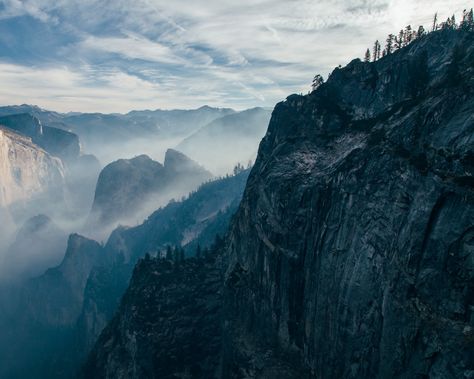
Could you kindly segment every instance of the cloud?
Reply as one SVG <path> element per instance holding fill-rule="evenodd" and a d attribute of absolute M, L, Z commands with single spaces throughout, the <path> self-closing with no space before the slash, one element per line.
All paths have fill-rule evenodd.
<path fill-rule="evenodd" d="M 34 31 L 39 35 L 59 35 L 43 47 L 39 38 L 31 39 L 35 45 L 23 47 L 21 61 L 11 52 L 17 30 L 0 39 L 0 61 L 26 71 L 28 77 L 35 77 L 28 87 L 21 75 L 1 75 L 9 85 L 0 90 L 0 102 L 8 101 L 5 93 L 14 94 L 15 101 L 33 103 L 40 101 L 57 110 L 99 109 L 125 112 L 133 108 L 199 106 L 203 104 L 232 106 L 238 108 L 257 106 L 272 106 L 292 92 L 306 92 L 315 73 L 326 75 L 335 67 L 361 55 L 375 39 L 384 40 L 386 35 L 408 24 L 430 26 L 434 12 L 439 11 L 440 20 L 455 12 L 459 15 L 465 5 L 464 1 L 423 0 L 416 2 L 408 0 L 238 0 L 197 0 L 190 2 L 172 2 L 160 0 L 138 0 L 132 3 L 126 0 L 85 0 L 78 2 L 63 0 L 0 0 L 0 19 L 31 18 L 42 24 Z M 10 45 L 2 55 L 2 40 Z M 26 23 L 18 23 L 15 28 L 26 28 Z M 44 74 L 49 80 L 41 80 Z"/>

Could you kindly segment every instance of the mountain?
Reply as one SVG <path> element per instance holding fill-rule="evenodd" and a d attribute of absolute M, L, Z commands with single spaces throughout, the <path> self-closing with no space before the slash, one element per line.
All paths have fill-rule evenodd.
<path fill-rule="evenodd" d="M 84 146 L 85 151 L 94 154 L 104 163 L 108 163 L 119 158 L 124 158 L 144 153 L 161 160 L 164 151 L 192 133 L 215 119 L 234 113 L 231 109 L 204 106 L 193 110 L 155 110 L 133 111 L 126 114 L 68 114 L 63 117 L 58 127 L 64 128 L 78 134 Z M 121 153 L 118 157 L 117 152 Z"/>
<path fill-rule="evenodd" d="M 68 238 L 66 253 L 61 263 L 57 266 L 48 270 L 42 275 L 28 281 L 7 300 L 11 303 L 6 313 L 0 315 L 0 326 L 2 331 L 2 339 L 0 343 L 0 355 L 4 360 L 0 368 L 0 378 L 22 378 L 31 377 L 33 371 L 36 377 L 67 377 L 68 369 L 73 365 L 70 361 L 75 353 L 75 347 L 71 342 L 75 339 L 74 330 L 75 322 L 82 306 L 84 289 L 90 272 L 94 266 L 104 264 L 107 258 L 101 246 L 94 241 L 85 238 L 75 233 Z"/>
<path fill-rule="evenodd" d="M 215 120 L 200 129 L 182 141 L 176 148 L 211 170 L 214 174 L 224 174 L 232 171 L 233 167 L 238 163 L 246 165 L 249 161 L 253 161 L 255 157 L 259 143 L 265 134 L 272 111 L 261 108 L 254 108 L 248 110 L 228 115 Z"/>
<path fill-rule="evenodd" d="M 0 118 L 23 115 L 27 114 L 41 123 L 44 129 L 52 127 L 51 131 L 66 137 L 71 134 L 78 136 L 84 153 L 95 155 L 104 165 L 120 158 L 132 157 L 144 153 L 161 160 L 166 149 L 177 144 L 183 139 L 214 120 L 235 113 L 232 109 L 224 108 L 215 108 L 207 106 L 189 110 L 154 110 L 132 111 L 126 114 L 77 113 L 79 112 L 61 113 L 45 110 L 33 105 L 24 105 L 0 107 Z M 64 135 L 58 129 L 66 133 Z M 54 144 L 49 146 L 54 148 Z"/>
<path fill-rule="evenodd" d="M 133 228 L 121 227 L 116 229 L 111 235 L 105 247 L 108 256 L 114 257 L 114 263 L 94 270 L 90 276 L 85 291 L 85 298 L 83 310 L 79 320 L 80 328 L 79 335 L 83 337 L 83 343 L 86 351 L 90 349 L 103 328 L 112 317 L 128 284 L 134 266 L 138 260 L 146 255 L 156 256 L 170 247 L 177 247 L 184 248 L 187 256 L 194 256 L 198 246 L 203 249 L 212 245 L 218 235 L 222 235 L 226 232 L 232 216 L 236 210 L 242 196 L 249 170 L 245 170 L 236 175 L 212 181 L 203 185 L 182 202 L 172 202 L 165 207 L 156 211 L 142 224 Z"/>
<path fill-rule="evenodd" d="M 88 223 L 94 228 L 99 227 L 103 228 L 120 223 L 133 223 L 145 217 L 160 206 L 165 204 L 172 198 L 178 198 L 187 194 L 201 184 L 211 178 L 211 174 L 203 168 L 182 154 L 169 148 L 165 154 L 164 166 L 145 155 L 143 155 L 130 159 L 122 159 L 110 164 L 103 169 L 98 178 L 91 214 Z"/>
<path fill-rule="evenodd" d="M 213 301 L 222 307 L 220 353 L 199 358 L 220 366 L 217 378 L 466 378 L 474 373 L 474 261 L 473 130 L 472 113 L 474 106 L 474 32 L 446 29 L 431 33 L 374 63 L 355 60 L 345 67 L 336 69 L 324 84 L 307 96 L 293 95 L 276 106 L 240 204 L 216 264 L 223 270 L 222 295 L 206 300 L 193 316 L 205 325 L 216 324 L 215 316 L 207 307 Z M 159 360 L 168 348 L 177 357 L 196 341 L 185 325 L 192 325 L 186 316 L 171 308 L 178 285 L 163 283 L 167 262 L 144 259 L 137 268 L 117 314 L 101 336 L 83 369 L 97 377 L 155 378 L 159 372 L 161 377 L 203 377 L 192 368 L 172 359 Z M 184 305 L 188 310 L 195 285 L 178 289 Z M 168 345 L 160 345 L 160 335 Z"/>
<path fill-rule="evenodd" d="M 5 331 L 0 340 L 0 356 L 6 358 L 0 367 L 0 377 L 8 379 L 27 377 L 33 371 L 36 378 L 70 378 L 94 344 L 98 336 L 114 314 L 127 287 L 134 267 L 139 259 L 148 255 L 155 255 L 169 247 L 185 249 L 187 256 L 195 255 L 198 244 L 204 251 L 215 242 L 217 234 L 224 234 L 241 199 L 249 171 L 245 170 L 236 175 L 205 183 L 183 201 L 175 201 L 156 211 L 142 224 L 134 227 L 120 227 L 113 232 L 105 246 L 76 234 L 69 236 L 65 257 L 59 265 L 28 281 L 20 288 L 0 288 L 0 330 Z M 30 245 L 35 246 L 39 241 L 32 241 Z"/>
<path fill-rule="evenodd" d="M 4 127 L 0 127 L 0 207 L 8 207 L 14 216 L 24 211 L 27 203 L 35 201 L 40 208 L 43 202 L 51 201 L 54 197 L 56 202 L 63 198 L 64 168 L 60 160 L 52 156 L 35 144 L 28 138 Z"/>
<path fill-rule="evenodd" d="M 43 125 L 39 119 L 32 115 L 27 113 L 18 114 L 0 117 L 0 124 L 9 128 L 23 135 L 31 138 L 32 142 L 41 147 L 52 155 L 60 158 L 65 162 L 76 159 L 80 153 L 80 146 L 78 136 L 70 132 L 64 130 Z"/>

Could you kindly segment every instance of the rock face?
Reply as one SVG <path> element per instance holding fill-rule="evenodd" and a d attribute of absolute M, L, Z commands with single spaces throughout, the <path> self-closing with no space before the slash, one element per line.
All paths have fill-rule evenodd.
<path fill-rule="evenodd" d="M 231 230 L 227 260 L 224 377 L 288 378 L 293 377 L 344 378 L 469 378 L 474 372 L 474 194 L 473 190 L 474 156 L 474 37 L 472 33 L 448 30 L 431 34 L 375 63 L 352 62 L 345 68 L 335 70 L 327 82 L 309 96 L 292 96 L 276 107 L 266 136 L 261 144 L 257 161 L 249 179 L 244 197 Z"/>
<path fill-rule="evenodd" d="M 164 166 L 143 154 L 132 159 L 122 159 L 112 163 L 105 167 L 100 174 L 97 184 L 89 223 L 95 228 L 100 227 L 114 226 L 121 222 L 127 224 L 135 224 L 140 221 L 154 210 L 165 204 L 172 198 L 179 198 L 193 190 L 200 184 L 211 178 L 211 174 L 203 168 L 179 152 L 170 149 L 166 152 Z"/>
<path fill-rule="evenodd" d="M 231 172 L 234 166 L 238 163 L 246 165 L 251 159 L 252 162 L 255 158 L 259 142 L 264 137 L 272 111 L 261 108 L 254 108 L 226 116 L 215 120 L 197 131 L 180 143 L 177 147 L 178 150 L 182 151 L 193 159 L 202 164 L 216 174 L 223 174 Z"/>
<path fill-rule="evenodd" d="M 6 128 L 0 127 L 0 207 L 5 207 L 10 206 L 16 208 L 21 207 L 24 203 L 33 199 L 43 196 L 49 197 L 62 198 L 62 194 L 64 178 L 64 172 L 62 164 L 60 160 L 52 157 L 42 149 L 31 142 L 31 140 Z"/>
<path fill-rule="evenodd" d="M 74 160 L 80 155 L 80 146 L 78 136 L 73 133 L 60 129 L 43 125 L 37 117 L 27 113 L 23 113 L 0 117 L 0 124 L 5 126 L 32 139 L 32 142 L 41 147 L 52 155 L 60 158 L 64 161 Z"/>
<path fill-rule="evenodd" d="M 474 206 L 473 179 L 474 33 L 444 29 L 422 38 L 375 63 L 351 62 L 347 67 L 335 70 L 326 83 L 308 96 L 294 95 L 276 106 L 237 214 L 233 218 L 223 254 L 222 356 L 212 353 L 215 360 L 221 362 L 220 378 L 470 378 L 474 372 Z M 158 357 L 166 357 L 166 349 L 193 343 L 180 325 L 192 326 L 187 314 L 165 313 L 175 291 L 162 282 L 167 266 L 158 267 L 155 261 L 141 262 L 116 317 L 101 336 L 85 368 L 104 377 L 153 378 L 156 373 L 195 378 L 198 374 L 180 372 L 184 365 L 172 360 L 160 361 Z M 195 318 L 206 318 L 206 324 L 217 322 L 203 309 L 193 309 Z M 189 299 L 196 287 L 180 287 L 179 296 Z"/>

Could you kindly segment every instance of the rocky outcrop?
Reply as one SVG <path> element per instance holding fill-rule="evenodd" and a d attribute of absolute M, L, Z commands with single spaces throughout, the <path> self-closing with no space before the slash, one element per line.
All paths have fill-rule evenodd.
<path fill-rule="evenodd" d="M 80 153 L 80 146 L 78 136 L 68 131 L 43 125 L 39 119 L 32 115 L 27 113 L 17 114 L 0 117 L 0 124 L 9 128 L 23 135 L 31 138 L 32 142 L 39 146 L 52 155 L 58 157 L 64 161 L 68 161 L 76 159 Z"/>
<path fill-rule="evenodd" d="M 188 155 L 193 159 L 202 164 L 216 174 L 225 174 L 231 172 L 234 166 L 238 163 L 246 165 L 250 161 L 254 161 L 259 143 L 263 137 L 267 129 L 271 111 L 263 108 L 253 108 L 217 119 L 197 131 L 178 144 L 177 149 Z"/>
<path fill-rule="evenodd" d="M 166 152 L 164 166 L 145 155 L 141 155 L 131 159 L 122 159 L 112 163 L 105 167 L 100 174 L 97 184 L 89 224 L 94 228 L 103 227 L 110 229 L 120 223 L 129 224 L 136 224 L 147 216 L 154 210 L 164 205 L 171 199 L 186 195 L 200 184 L 210 179 L 212 174 L 179 152 L 170 149 Z"/>
<path fill-rule="evenodd" d="M 6 128 L 0 127 L 0 207 L 8 207 L 21 208 L 26 202 L 43 197 L 53 197 L 57 200 L 63 197 L 64 172 L 62 164 L 60 160 L 53 157 L 36 145 L 32 143 L 30 139 L 14 132 Z"/>
<path fill-rule="evenodd" d="M 473 239 L 474 211 L 473 178 L 474 40 L 473 33 L 447 30 L 431 34 L 375 63 L 352 62 L 344 69 L 336 69 L 325 84 L 308 96 L 292 96 L 275 108 L 268 131 L 262 143 L 228 242 L 225 302 L 225 342 L 224 377 L 281 378 L 317 377 L 322 378 L 459 378 L 472 376 L 474 368 L 474 292 Z"/>

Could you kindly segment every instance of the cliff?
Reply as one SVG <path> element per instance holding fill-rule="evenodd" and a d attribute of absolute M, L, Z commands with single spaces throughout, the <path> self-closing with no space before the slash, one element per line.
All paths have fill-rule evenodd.
<path fill-rule="evenodd" d="M 415 377 L 450 378 L 469 377 L 474 371 L 473 242 L 474 208 L 473 185 L 474 34 L 447 30 L 431 34 L 375 63 L 352 62 L 345 68 L 335 70 L 327 82 L 308 96 L 292 96 L 275 108 L 228 241 L 225 303 L 225 377 L 411 378 Z"/>
<path fill-rule="evenodd" d="M 474 204 L 473 181 L 474 33 L 445 29 L 428 35 L 376 62 L 367 64 L 355 59 L 346 67 L 336 69 L 325 84 L 307 96 L 293 95 L 275 107 L 237 214 L 232 220 L 221 261 L 224 277 L 222 285 L 222 309 L 221 354 L 213 354 L 214 363 L 221 362 L 221 378 L 469 378 L 474 374 Z M 99 339 L 85 368 L 90 372 L 134 378 L 153 377 L 162 372 L 199 377 L 198 373 L 178 371 L 184 366 L 176 361 L 159 362 L 153 354 L 175 349 L 176 340 L 185 346 L 193 341 L 192 336 L 183 337 L 178 325 L 193 325 L 184 315 L 159 313 L 172 300 L 173 289 L 160 282 L 160 269 L 144 260 L 137 270 L 117 315 Z M 205 308 L 194 310 L 194 318 L 204 318 L 206 326 L 216 322 Z M 188 296 L 194 293 L 194 286 L 180 288 Z"/>
<path fill-rule="evenodd" d="M 37 198 L 48 193 L 54 196 L 61 198 L 64 179 L 64 172 L 62 164 L 60 160 L 51 156 L 42 149 L 33 143 L 30 139 L 0 126 L 0 207 L 14 206 L 18 206 L 34 198 Z"/>
<path fill-rule="evenodd" d="M 58 157 L 66 162 L 77 159 L 80 153 L 80 146 L 79 139 L 77 135 L 68 131 L 43 125 L 38 118 L 28 113 L 21 113 L 0 117 L 0 124 L 9 128 L 23 135 L 31 138 L 32 142 L 39 146 L 52 155 Z"/>

